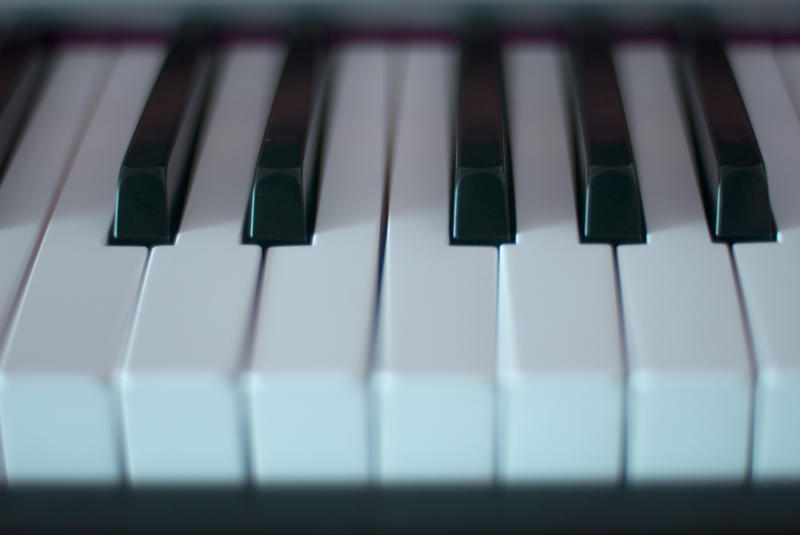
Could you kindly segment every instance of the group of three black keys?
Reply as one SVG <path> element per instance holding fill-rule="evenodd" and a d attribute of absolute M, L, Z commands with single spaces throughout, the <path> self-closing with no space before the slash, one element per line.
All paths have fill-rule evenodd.
<path fill-rule="evenodd" d="M 174 38 L 137 125 L 121 165 L 109 243 L 151 246 L 173 242 L 180 220 L 191 164 L 211 83 L 214 52 L 213 39 L 205 32 L 183 30 Z M 724 242 L 774 240 L 776 231 L 769 201 L 765 166 L 743 102 L 720 39 L 695 33 L 681 36 L 679 56 L 685 101 L 697 155 L 697 169 L 712 238 Z M 309 243 L 312 232 L 317 190 L 318 154 L 309 154 L 324 130 L 324 100 L 330 44 L 319 32 L 298 32 L 291 42 L 275 92 L 255 168 L 243 226 L 243 242 L 265 246 Z M 577 32 L 569 38 L 569 85 L 572 96 L 578 226 L 582 241 L 638 244 L 646 241 L 646 230 L 634 159 L 606 32 Z M 486 32 L 470 32 L 461 45 L 455 125 L 455 158 L 451 180 L 450 235 L 452 244 L 497 245 L 515 240 L 515 208 L 500 53 L 496 35 Z M 19 128 L 25 96 L 34 93 L 31 89 L 42 40 L 27 37 L 8 40 L 0 54 L 0 122 L 0 152 L 11 146 L 9 132 Z"/>

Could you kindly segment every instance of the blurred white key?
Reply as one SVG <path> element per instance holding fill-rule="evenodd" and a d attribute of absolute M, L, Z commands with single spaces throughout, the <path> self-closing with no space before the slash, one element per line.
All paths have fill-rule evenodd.
<path fill-rule="evenodd" d="M 555 47 L 525 45 L 512 48 L 505 59 L 517 214 L 517 243 L 500 246 L 498 313 L 499 447 L 499 476 L 510 481 L 610 481 L 620 477 L 622 468 L 623 366 L 614 263 L 611 246 L 580 244 L 575 208 L 568 122 L 560 73 L 560 57 Z"/>
<path fill-rule="evenodd" d="M 127 460 L 130 479 L 135 483 L 204 481 L 209 482 L 241 482 L 247 477 L 238 375 L 246 347 L 261 258 L 261 248 L 241 243 L 242 224 L 259 145 L 283 56 L 277 46 L 235 46 L 223 54 L 220 73 L 182 222 L 175 244 L 154 248 L 146 272 L 123 375 L 122 387 Z"/>
<path fill-rule="evenodd" d="M 662 46 L 631 45 L 619 48 L 615 57 L 641 188 L 648 235 L 647 245 L 618 247 L 618 261 L 629 365 L 627 478 L 634 481 L 703 479 L 743 480 L 748 470 L 752 382 L 746 338 L 731 260 L 726 245 L 711 242 L 694 171 L 690 142 L 682 117 L 669 49 Z"/>
<path fill-rule="evenodd" d="M 779 48 L 780 66 L 776 61 L 772 48 L 765 46 L 742 45 L 729 48 L 729 57 L 747 108 L 766 166 L 770 199 L 778 230 L 778 243 L 735 244 L 733 251 L 749 322 L 757 368 L 753 444 L 753 479 L 760 480 L 797 479 L 800 475 L 800 332 L 800 282 L 797 277 L 800 259 L 800 132 L 798 113 L 800 102 L 800 47 Z"/>
<path fill-rule="evenodd" d="M 110 247 L 106 245 L 120 163 L 165 53 L 159 45 L 123 47 L 70 172 L 43 241 L 3 355 L 0 401 L 7 474 L 10 481 L 111 481 L 120 478 L 122 466 L 116 413 L 117 403 L 111 383 L 129 328 L 147 250 L 140 247 Z"/>
<path fill-rule="evenodd" d="M 60 191 L 60 185 L 69 169 L 70 158 L 78 149 L 84 130 L 113 62 L 114 51 L 75 46 L 56 53 L 49 77 L 45 79 L 44 89 L 24 130 L 0 184 L 0 247 L 3 251 L 0 278 L 0 337 L 4 336 L 18 301 L 21 289 L 28 277 L 32 262 L 39 247 L 50 213 Z"/>
<path fill-rule="evenodd" d="M 258 482 L 293 481 L 364 481 L 368 473 L 367 428 L 365 379 L 371 348 L 378 274 L 382 205 L 388 143 L 388 56 L 383 48 L 354 46 L 343 48 L 335 59 L 335 73 L 321 181 L 314 239 L 310 246 L 273 247 L 267 251 L 260 308 L 257 312 L 252 364 L 249 373 L 250 418 L 254 477 Z"/>
<path fill-rule="evenodd" d="M 0 328 L 4 334 L 14 310 L 21 284 L 25 283 L 33 256 L 37 251 L 53 205 L 57 199 L 59 188 L 69 169 L 70 159 L 78 149 L 85 128 L 113 63 L 114 50 L 83 47 L 69 47 L 57 53 L 50 74 L 44 81 L 44 90 L 10 160 L 0 184 L 0 248 L 3 252 L 0 273 Z"/>
<path fill-rule="evenodd" d="M 395 138 L 385 257 L 380 300 L 377 362 L 373 382 L 376 407 L 374 413 L 377 436 L 377 477 L 386 482 L 417 480 L 489 480 L 493 470 L 494 418 L 494 374 L 497 249 L 489 247 L 449 246 L 449 192 L 451 180 L 452 107 L 454 54 L 446 47 L 412 48 L 407 59 Z"/>

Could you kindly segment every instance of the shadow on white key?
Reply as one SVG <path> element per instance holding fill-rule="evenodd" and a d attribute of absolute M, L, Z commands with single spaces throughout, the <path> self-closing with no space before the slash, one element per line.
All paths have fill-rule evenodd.
<path fill-rule="evenodd" d="M 568 127 L 561 76 L 561 57 L 553 46 L 523 45 L 510 48 L 505 62 L 518 222 L 517 244 L 501 245 L 498 306 L 499 477 L 514 482 L 539 482 L 612 481 L 622 477 L 623 367 L 614 263 L 611 246 L 579 243 Z"/>
<path fill-rule="evenodd" d="M 345 47 L 335 57 L 331 104 L 321 174 L 320 193 L 314 238 L 311 246 L 272 247 L 267 251 L 248 382 L 254 479 L 260 483 L 312 481 L 341 482 L 365 481 L 368 474 L 365 381 L 373 333 L 389 118 L 387 54 L 381 47 Z"/>
<path fill-rule="evenodd" d="M 648 232 L 647 245 L 618 247 L 618 264 L 629 366 L 627 477 L 636 482 L 674 480 L 743 480 L 748 471 L 752 384 L 747 342 L 728 246 L 711 242 L 693 166 L 690 139 L 681 117 L 677 84 L 672 72 L 670 50 L 661 46 L 632 45 L 618 48 L 615 59 L 639 177 Z"/>
<path fill-rule="evenodd" d="M 443 47 L 412 48 L 407 59 L 394 147 L 386 245 L 380 301 L 377 357 L 371 386 L 375 397 L 374 419 L 378 478 L 385 482 L 425 480 L 436 481 L 488 481 L 492 475 L 494 434 L 494 374 L 497 250 L 492 247 L 449 246 L 449 194 L 451 174 L 453 51 Z"/>
<path fill-rule="evenodd" d="M 147 251 L 139 247 L 110 247 L 106 245 L 120 163 L 163 58 L 161 46 L 132 46 L 121 50 L 70 172 L 50 222 L 3 353 L 0 412 L 8 478 L 12 482 L 44 481 L 59 482 L 110 482 L 120 479 L 122 466 L 118 433 L 117 402 L 111 383 L 128 331 Z"/>
<path fill-rule="evenodd" d="M 770 199 L 778 231 L 778 243 L 736 244 L 733 249 L 752 338 L 757 371 L 754 420 L 752 477 L 757 481 L 800 479 L 800 307 L 800 281 L 797 276 L 800 265 L 800 139 L 800 47 L 779 48 L 777 62 L 772 48 L 765 46 L 742 45 L 729 48 L 729 57 L 765 161 Z"/>
<path fill-rule="evenodd" d="M 175 245 L 159 246 L 153 250 L 144 280 L 121 383 L 128 471 L 133 484 L 157 482 L 242 482 L 247 478 L 241 394 L 238 374 L 246 350 L 261 259 L 261 248 L 241 244 L 242 221 L 262 133 L 283 56 L 277 47 L 244 45 L 225 50 L 219 78 L 184 215 Z"/>

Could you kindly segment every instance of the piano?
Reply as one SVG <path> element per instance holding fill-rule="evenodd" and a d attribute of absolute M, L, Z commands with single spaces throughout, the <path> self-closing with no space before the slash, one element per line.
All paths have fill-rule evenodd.
<path fill-rule="evenodd" d="M 573 10 L 559 4 L 442 6 L 320 8 L 309 22 L 305 3 L 197 7 L 176 1 L 134 9 L 122 0 L 91 10 L 45 3 L 30 12 L 8 4 L 0 56 L 0 411 L 0 527 L 18 531 L 93 530 L 431 532 L 714 530 L 787 532 L 800 528 L 800 166 L 800 12 L 792 4 L 701 3 L 693 10 L 639 5 Z"/>

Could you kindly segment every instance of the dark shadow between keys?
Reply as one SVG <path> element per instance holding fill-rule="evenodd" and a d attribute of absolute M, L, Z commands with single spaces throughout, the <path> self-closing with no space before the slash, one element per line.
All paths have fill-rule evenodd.
<path fill-rule="evenodd" d="M 582 231 L 584 210 L 582 204 L 582 195 L 580 191 L 580 174 L 582 170 L 579 153 L 579 148 L 577 117 L 577 106 L 571 64 L 571 52 L 566 51 L 562 59 L 562 77 L 565 93 L 570 96 L 566 98 L 564 103 L 568 124 L 568 137 L 567 142 L 569 146 L 572 176 L 570 183 L 572 188 L 574 204 L 574 220 L 576 235 L 579 241 L 582 241 Z M 564 217 L 554 210 L 552 214 L 553 224 L 561 223 Z"/>

